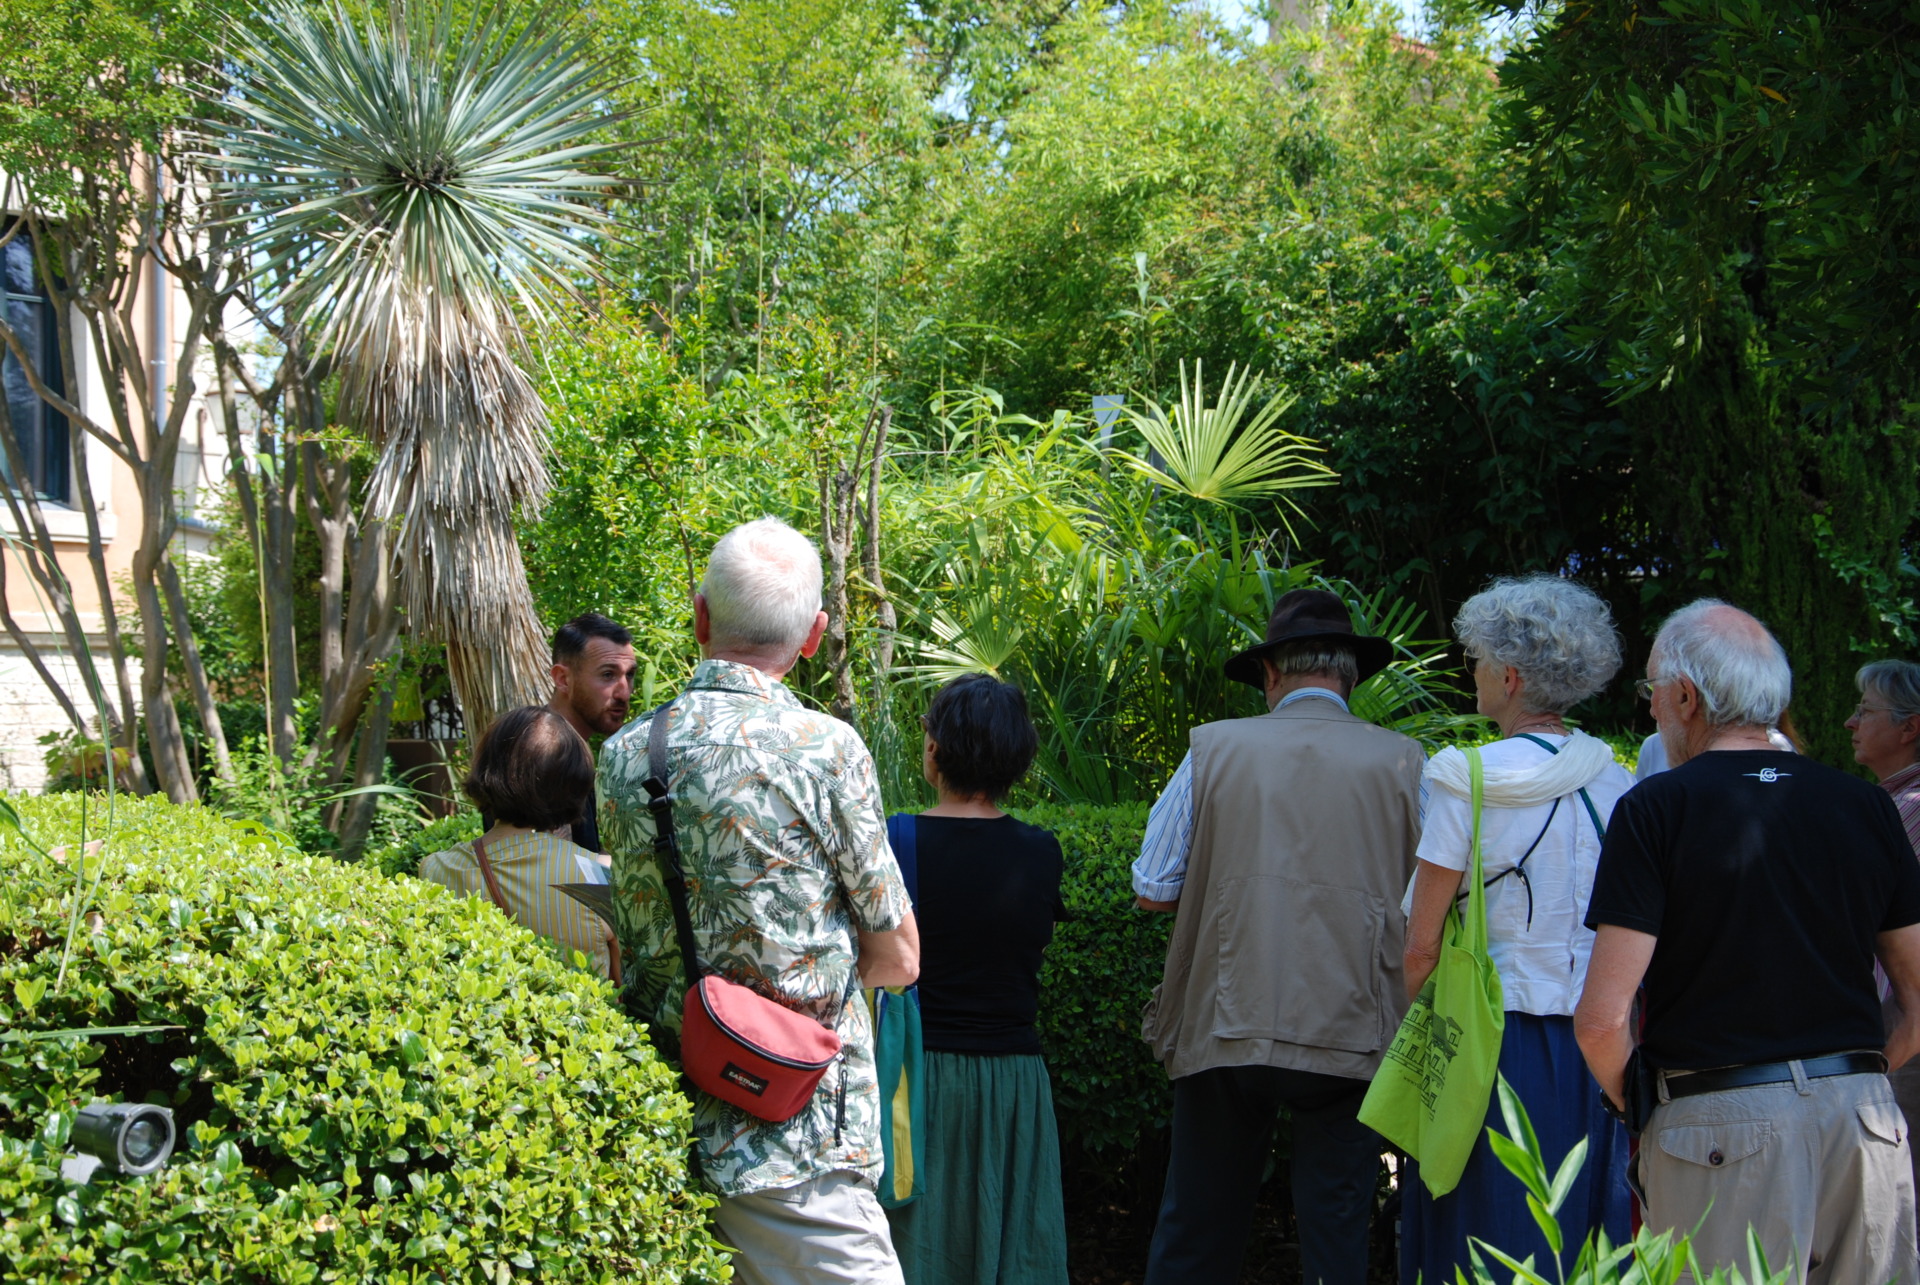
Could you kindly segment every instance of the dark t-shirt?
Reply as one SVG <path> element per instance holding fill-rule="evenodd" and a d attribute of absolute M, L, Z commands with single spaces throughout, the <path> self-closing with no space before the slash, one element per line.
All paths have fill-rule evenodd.
<path fill-rule="evenodd" d="M 1050 832 L 1007 817 L 990 820 L 923 816 L 916 817 L 918 880 L 915 910 L 921 945 L 920 993 L 923 1047 L 934 1050 L 980 1054 L 1025 1054 L 1041 1052 L 1036 1026 L 1041 958 L 1064 911 L 1060 891 L 1064 863 L 1059 844 Z"/>
<path fill-rule="evenodd" d="M 1609 821 L 1586 923 L 1626 927 L 1659 937 L 1645 980 L 1644 1055 L 1657 1068 L 1687 1070 L 1792 1059 L 1883 1045 L 1884 1033 L 1872 972 L 1875 934 L 1920 922 L 1920 869 L 1891 799 L 1878 787 L 1802 756 L 1779 751 L 1711 751 L 1642 782 L 1620 800 Z"/>

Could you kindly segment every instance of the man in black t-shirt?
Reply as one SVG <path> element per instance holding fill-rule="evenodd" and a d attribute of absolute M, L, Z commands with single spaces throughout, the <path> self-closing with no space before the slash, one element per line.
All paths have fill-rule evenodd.
<path fill-rule="evenodd" d="M 1883 790 L 1807 758 L 1775 750 L 1766 737 L 1791 698 L 1791 674 L 1783 650 L 1758 620 L 1723 603 L 1703 599 L 1674 614 L 1655 640 L 1644 684 L 1674 770 L 1647 779 L 1619 801 L 1607 830 L 1586 923 L 1598 932 L 1575 1029 L 1591 1070 L 1615 1106 L 1625 1103 L 1632 1000 L 1644 980 L 1644 1020 L 1636 1075 L 1650 1075 L 1657 1103 L 1642 1136 L 1638 1160 L 1649 1228 L 1689 1231 L 1702 1268 L 1746 1264 L 1748 1226 L 1759 1236 L 1772 1267 L 1807 1282 L 1920 1282 L 1907 1128 L 1883 1071 L 1920 1049 L 1920 1027 L 1905 1019 L 1885 1046 L 1872 966 L 1878 953 L 1908 1013 L 1920 1002 L 1920 874 L 1896 811 Z"/>

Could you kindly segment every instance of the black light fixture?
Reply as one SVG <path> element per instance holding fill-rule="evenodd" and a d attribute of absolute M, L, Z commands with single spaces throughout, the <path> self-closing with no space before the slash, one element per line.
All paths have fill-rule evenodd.
<path fill-rule="evenodd" d="M 63 1175 L 80 1182 L 87 1181 L 95 1169 L 101 1168 L 130 1177 L 154 1173 L 166 1165 L 175 1145 L 176 1134 L 171 1109 L 151 1104 L 96 1102 L 78 1112 L 69 1137 L 76 1150 L 82 1153 L 63 1164 Z"/>

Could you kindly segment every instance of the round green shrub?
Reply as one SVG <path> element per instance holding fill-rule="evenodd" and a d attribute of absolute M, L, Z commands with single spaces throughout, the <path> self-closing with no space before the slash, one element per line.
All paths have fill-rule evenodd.
<path fill-rule="evenodd" d="M 88 799 L 90 830 L 107 838 L 63 984 L 56 982 L 75 891 L 82 795 L 13 800 L 39 853 L 0 818 L 0 1262 L 7 1281 L 705 1281 L 732 1275 L 703 1224 L 707 1204 L 685 1169 L 690 1108 L 642 1032 L 616 1009 L 607 984 L 566 968 L 489 904 L 300 852 L 275 832 L 153 799 L 120 799 L 106 828 L 104 800 Z M 97 1097 L 172 1106 L 181 1140 L 173 1163 L 149 1179 L 98 1175 L 88 1186 L 67 1186 L 58 1171 L 75 1111 Z M 146 1034 L 21 1039 L 34 1031 L 155 1024 L 179 1028 Z"/>

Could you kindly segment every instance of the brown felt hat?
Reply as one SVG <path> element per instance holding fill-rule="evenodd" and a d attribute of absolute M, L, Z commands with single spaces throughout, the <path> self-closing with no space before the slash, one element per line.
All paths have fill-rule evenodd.
<path fill-rule="evenodd" d="M 1387 639 L 1355 633 L 1347 606 L 1338 595 L 1324 590 L 1300 589 L 1284 594 L 1276 604 L 1268 622 L 1265 641 L 1239 653 L 1226 662 L 1224 669 L 1227 678 L 1264 689 L 1264 675 L 1260 662 L 1261 655 L 1282 644 L 1321 641 L 1343 643 L 1354 652 L 1360 682 L 1385 668 L 1392 658 L 1392 645 Z"/>

